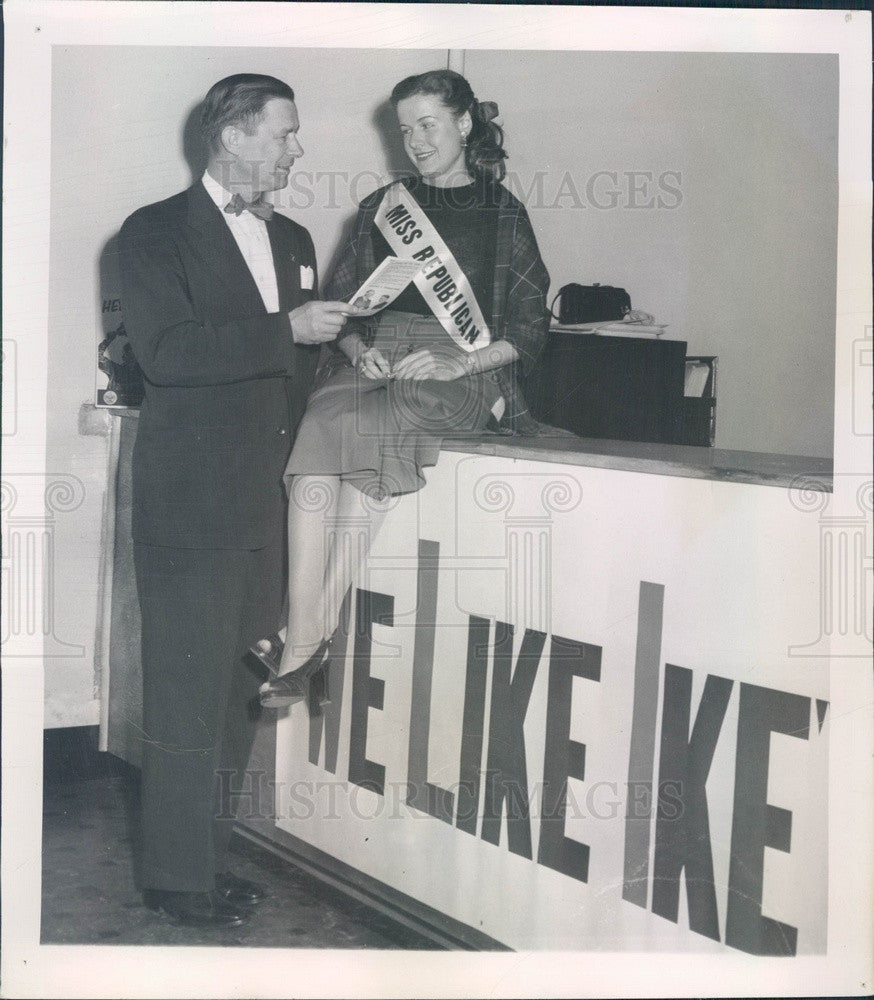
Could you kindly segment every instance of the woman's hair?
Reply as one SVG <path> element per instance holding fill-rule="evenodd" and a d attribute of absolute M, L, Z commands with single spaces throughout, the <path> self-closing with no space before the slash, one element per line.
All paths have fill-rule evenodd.
<path fill-rule="evenodd" d="M 239 127 L 247 134 L 252 134 L 263 114 L 265 105 L 272 99 L 279 98 L 294 101 L 294 92 L 290 86 L 271 76 L 256 74 L 237 74 L 219 81 L 210 88 L 201 106 L 201 134 L 208 153 L 213 154 L 219 151 L 222 130 L 229 125 Z"/>
<path fill-rule="evenodd" d="M 465 150 L 465 166 L 472 175 L 480 174 L 500 182 L 506 174 L 503 161 L 508 156 L 503 148 L 503 131 L 492 119 L 498 114 L 497 106 L 490 102 L 479 102 L 474 95 L 469 83 L 462 75 L 448 69 L 431 71 L 404 79 L 394 87 L 390 99 L 392 106 L 396 109 L 400 101 L 417 94 L 438 96 L 446 108 L 459 118 L 467 111 L 471 115 L 472 126 Z"/>

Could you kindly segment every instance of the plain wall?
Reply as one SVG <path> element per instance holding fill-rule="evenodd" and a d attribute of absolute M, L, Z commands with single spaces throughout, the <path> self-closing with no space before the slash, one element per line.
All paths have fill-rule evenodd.
<path fill-rule="evenodd" d="M 837 58 L 832 56 L 468 51 L 464 69 L 480 98 L 499 101 L 510 158 L 511 188 L 525 193 L 554 289 L 570 281 L 622 285 L 634 301 L 689 342 L 689 352 L 720 357 L 717 446 L 821 456 L 831 455 L 837 186 Z M 102 314 L 102 301 L 119 295 L 113 238 L 130 211 L 183 189 L 202 166 L 191 115 L 209 85 L 231 72 L 265 72 L 289 81 L 296 91 L 304 155 L 276 206 L 305 224 L 313 236 L 324 278 L 359 199 L 407 165 L 394 134 L 376 127 L 387 120 L 384 102 L 395 82 L 411 73 L 447 65 L 447 51 L 176 48 L 85 46 L 55 48 L 53 66 L 48 442 L 48 473 L 74 474 L 84 484 L 83 504 L 55 519 L 55 634 L 84 652 L 46 661 L 46 726 L 81 725 L 97 722 L 101 628 L 100 555 L 108 463 L 108 421 L 82 407 L 94 401 L 97 342 L 118 324 L 118 313 Z M 596 208 L 611 201 L 611 179 L 600 176 L 588 198 L 587 185 L 598 171 L 616 171 L 617 207 Z M 651 172 L 654 183 L 633 195 L 626 173 Z M 631 207 L 659 195 L 674 208 Z M 658 190 L 658 176 L 678 172 L 681 181 L 667 179 L 668 190 Z M 536 192 L 537 171 L 543 171 L 543 197 Z"/>
<path fill-rule="evenodd" d="M 719 356 L 716 447 L 822 457 L 832 455 L 836 271 L 838 58 L 831 55 L 766 54 L 521 52 L 467 50 L 463 69 L 480 99 L 499 102 L 514 191 L 532 192 L 527 201 L 554 290 L 571 281 L 621 286 L 628 290 L 633 306 L 651 313 L 688 344 L 688 353 Z"/>

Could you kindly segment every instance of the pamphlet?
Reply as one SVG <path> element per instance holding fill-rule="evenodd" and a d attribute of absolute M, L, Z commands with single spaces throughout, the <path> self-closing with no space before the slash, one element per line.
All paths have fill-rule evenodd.
<path fill-rule="evenodd" d="M 362 285 L 348 300 L 355 308 L 364 310 L 358 316 L 371 316 L 386 307 L 397 298 L 410 282 L 426 266 L 421 262 L 411 259 L 389 256 L 379 265 L 374 270 Z"/>

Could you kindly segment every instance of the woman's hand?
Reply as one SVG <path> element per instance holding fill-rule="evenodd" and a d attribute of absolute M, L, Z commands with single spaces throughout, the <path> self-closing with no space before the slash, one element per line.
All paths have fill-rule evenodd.
<path fill-rule="evenodd" d="M 390 367 L 381 352 L 375 348 L 369 348 L 357 332 L 353 332 L 340 341 L 340 350 L 345 353 L 353 367 L 361 374 L 369 378 L 375 379 L 389 377 Z"/>
<path fill-rule="evenodd" d="M 390 366 L 384 357 L 378 349 L 371 347 L 363 350 L 357 355 L 356 366 L 358 372 L 368 378 L 375 379 L 390 377 Z"/>
<path fill-rule="evenodd" d="M 395 367 L 392 374 L 397 379 L 451 381 L 469 374 L 470 370 L 463 358 L 453 354 L 445 354 L 427 349 L 423 349 L 409 354 L 402 358 Z"/>

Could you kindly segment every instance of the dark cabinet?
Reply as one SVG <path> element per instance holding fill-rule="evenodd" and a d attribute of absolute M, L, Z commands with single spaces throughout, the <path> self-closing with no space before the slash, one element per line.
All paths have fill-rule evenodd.
<path fill-rule="evenodd" d="M 532 412 L 542 422 L 569 430 L 584 437 L 684 444 L 684 386 L 686 342 L 659 338 L 616 337 L 552 329 L 542 362 L 528 386 Z"/>

